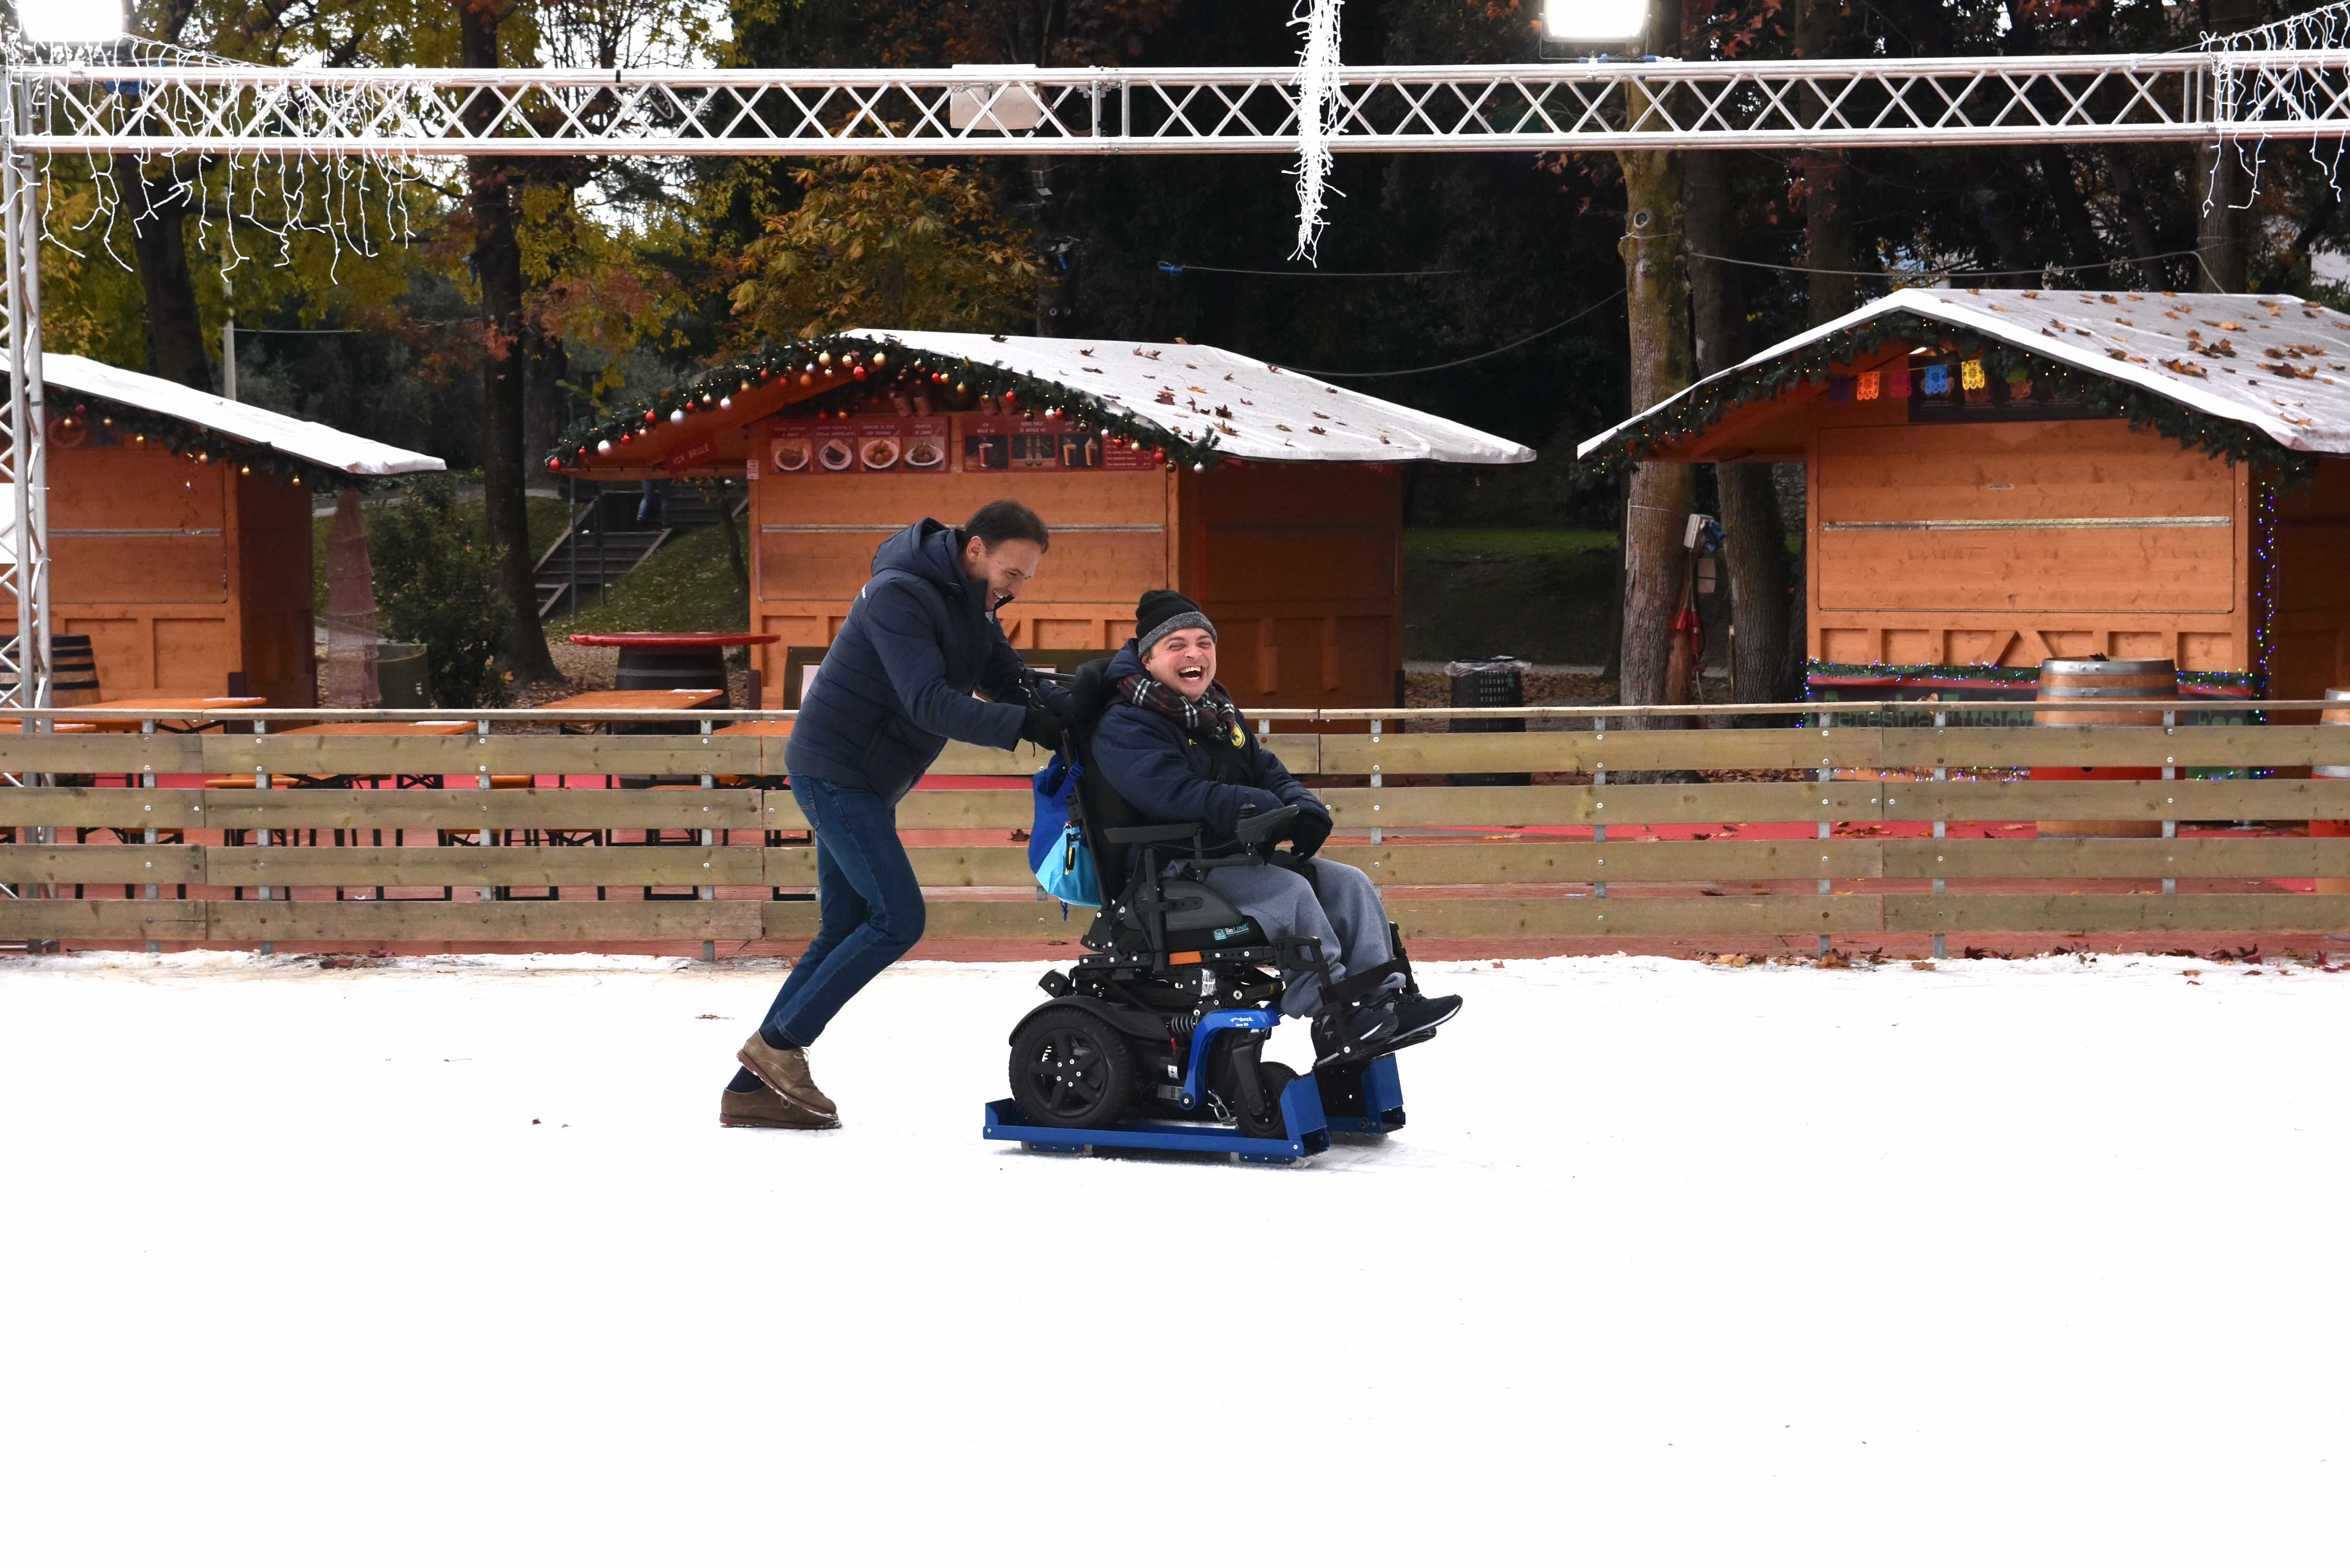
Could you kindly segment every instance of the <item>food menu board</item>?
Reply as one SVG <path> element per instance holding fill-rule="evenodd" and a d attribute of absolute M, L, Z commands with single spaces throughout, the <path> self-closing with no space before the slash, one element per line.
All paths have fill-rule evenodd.
<path fill-rule="evenodd" d="M 1098 430 L 1080 431 L 1065 421 L 1012 416 L 879 416 L 830 420 L 780 420 L 771 426 L 768 449 L 772 472 L 780 476 L 874 472 L 995 472 L 999 471 L 1135 472 L 1159 469 L 1162 460 L 1149 449 L 1112 439 Z"/>
<path fill-rule="evenodd" d="M 951 426 L 947 417 L 883 417 L 827 421 L 777 421 L 770 430 L 769 451 L 773 470 L 777 475 L 943 472 L 950 466 Z"/>
<path fill-rule="evenodd" d="M 1081 471 L 1140 471 L 1159 468 L 1160 461 L 1146 449 L 1116 441 L 1098 430 L 1079 431 L 1064 421 L 1011 416 L 967 416 L 959 420 L 961 468 L 965 472 L 1038 470 Z"/>

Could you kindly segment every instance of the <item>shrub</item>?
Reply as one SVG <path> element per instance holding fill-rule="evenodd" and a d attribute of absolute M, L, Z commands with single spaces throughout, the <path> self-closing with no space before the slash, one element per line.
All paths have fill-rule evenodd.
<path fill-rule="evenodd" d="M 436 702 L 454 709 L 496 706 L 504 692 L 490 664 L 505 639 L 509 617 L 497 587 L 494 563 L 485 544 L 457 514 L 454 488 L 444 476 L 432 475 L 415 481 L 400 499 L 374 517 L 369 531 L 378 605 L 387 637 L 424 646 Z"/>

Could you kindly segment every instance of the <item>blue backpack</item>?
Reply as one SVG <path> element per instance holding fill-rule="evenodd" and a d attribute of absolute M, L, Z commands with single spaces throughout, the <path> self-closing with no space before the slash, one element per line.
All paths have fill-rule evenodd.
<path fill-rule="evenodd" d="M 1095 861 L 1072 811 L 1082 765 L 1068 757 L 1057 756 L 1034 778 L 1034 819 L 1028 851 L 1030 866 L 1039 886 L 1050 897 L 1067 905 L 1099 909 L 1103 900 Z"/>

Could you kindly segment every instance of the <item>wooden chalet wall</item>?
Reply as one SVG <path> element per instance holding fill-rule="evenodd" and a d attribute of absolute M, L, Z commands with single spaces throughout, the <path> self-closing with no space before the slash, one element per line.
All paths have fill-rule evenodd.
<path fill-rule="evenodd" d="M 127 443 L 52 448 L 49 457 L 53 631 L 90 636 L 106 699 L 224 693 L 232 671 L 244 671 L 251 692 L 284 705 L 314 701 L 311 491 L 257 474 L 242 476 L 235 462 L 196 463 L 150 443 Z"/>
<path fill-rule="evenodd" d="M 1401 663 L 1400 476 L 1391 464 L 1222 463 L 1205 472 L 1011 470 L 780 474 L 762 462 L 750 480 L 754 550 L 751 628 L 782 639 L 760 652 L 765 689 L 786 706 L 799 698 L 784 688 L 786 649 L 829 644 L 868 576 L 873 552 L 886 536 L 927 515 L 957 525 L 987 502 L 1009 495 L 1033 507 L 1051 528 L 1055 543 L 1035 586 L 1000 616 L 1016 648 L 1113 649 L 1133 634 L 1132 608 L 1144 589 L 1172 585 L 1198 599 L 1219 626 L 1222 680 L 1245 705 L 1296 707 L 1373 705 L 1393 702 Z"/>
<path fill-rule="evenodd" d="M 2171 658 L 2184 670 L 2240 670 L 2251 667 L 2249 474 L 2117 420 L 1908 424 L 1902 401 L 1871 404 L 1815 402 L 1808 452 L 1809 655 L 1816 661 L 1855 664 L 1995 664 L 2026 667 L 2051 657 Z"/>
<path fill-rule="evenodd" d="M 1220 680 L 1245 707 L 1378 706 L 1400 701 L 1397 684 L 1402 666 L 1401 475 L 1393 464 L 1249 462 L 1180 474 L 1179 489 L 1185 573 L 1177 580 L 1205 607 L 1218 627 Z"/>
<path fill-rule="evenodd" d="M 2279 491 L 2276 503 L 2277 596 L 2273 628 L 2275 640 L 2272 680 L 2272 694 L 2285 698 L 2318 698 L 2327 688 L 2350 686 L 2350 458 L 2321 459 L 2313 484 Z"/>
<path fill-rule="evenodd" d="M 1110 648 L 1132 634 L 1132 609 L 1142 590 L 1175 580 L 1171 481 L 1164 469 L 1135 472 L 952 472 L 778 475 L 764 465 L 750 483 L 754 548 L 752 630 L 779 634 L 782 640 L 763 649 L 763 680 L 778 703 L 795 706 L 799 693 L 783 691 L 785 649 L 829 645 L 869 575 L 873 553 L 888 536 L 927 516 L 958 526 L 989 501 L 1012 496 L 1036 510 L 1053 534 L 1053 545 L 1033 587 L 1002 611 L 1000 620 L 1014 647 L 1052 649 Z"/>

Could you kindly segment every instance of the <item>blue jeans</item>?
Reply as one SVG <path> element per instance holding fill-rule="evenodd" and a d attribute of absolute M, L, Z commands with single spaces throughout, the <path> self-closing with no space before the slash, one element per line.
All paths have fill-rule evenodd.
<path fill-rule="evenodd" d="M 759 1030 L 769 1044 L 778 1049 L 813 1044 L 837 1012 L 872 980 L 916 944 L 924 930 L 926 910 L 914 872 L 896 831 L 895 804 L 869 791 L 795 774 L 789 780 L 793 795 L 812 826 L 816 842 L 820 929 L 785 982 Z"/>

